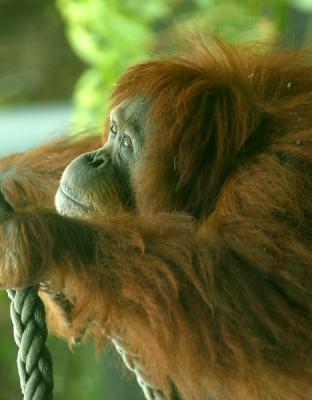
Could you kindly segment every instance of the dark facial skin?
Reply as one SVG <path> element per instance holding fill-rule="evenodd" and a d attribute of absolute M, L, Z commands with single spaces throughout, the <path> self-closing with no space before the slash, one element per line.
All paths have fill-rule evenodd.
<path fill-rule="evenodd" d="M 114 214 L 122 209 L 135 210 L 135 204 L 132 179 L 135 169 L 139 165 L 145 138 L 144 122 L 148 104 L 140 98 L 133 101 L 125 101 L 112 110 L 110 116 L 110 130 L 107 142 L 98 150 L 83 154 L 74 160 L 64 171 L 55 200 L 57 210 L 62 214 L 72 216 L 79 216 L 89 213 Z"/>

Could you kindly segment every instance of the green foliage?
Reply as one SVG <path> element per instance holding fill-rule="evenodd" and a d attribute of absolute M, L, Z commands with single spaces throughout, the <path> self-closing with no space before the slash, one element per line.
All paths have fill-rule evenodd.
<path fill-rule="evenodd" d="M 291 0 L 291 2 L 296 8 L 305 12 L 311 12 L 312 10 L 312 4 L 311 0 Z"/>
<path fill-rule="evenodd" d="M 75 51 L 89 67 L 78 83 L 76 89 L 74 97 L 76 108 L 74 124 L 79 128 L 94 124 L 101 125 L 108 105 L 108 95 L 111 87 L 115 80 L 126 67 L 168 47 L 169 37 L 175 30 L 182 31 L 211 31 L 224 38 L 236 41 L 240 40 L 261 39 L 265 37 L 273 37 L 281 26 L 284 17 L 287 4 L 286 0 L 147 0 L 56 0 L 59 9 L 67 22 L 67 33 L 71 44 Z"/>

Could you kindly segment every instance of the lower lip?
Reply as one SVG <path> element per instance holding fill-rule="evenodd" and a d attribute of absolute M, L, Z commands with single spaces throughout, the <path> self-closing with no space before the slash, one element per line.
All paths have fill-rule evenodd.
<path fill-rule="evenodd" d="M 61 193 L 65 198 L 71 202 L 76 206 L 86 211 L 91 209 L 87 206 L 81 203 L 67 194 L 67 193 L 60 185 L 59 189 Z"/>

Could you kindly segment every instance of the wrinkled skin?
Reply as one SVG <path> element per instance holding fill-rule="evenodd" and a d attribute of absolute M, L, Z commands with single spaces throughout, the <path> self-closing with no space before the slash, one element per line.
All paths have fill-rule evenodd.
<path fill-rule="evenodd" d="M 56 197 L 56 208 L 61 214 L 73 216 L 80 216 L 88 213 L 115 214 L 123 209 L 128 210 L 135 210 L 135 199 L 132 185 L 134 173 L 139 164 L 145 138 L 144 123 L 144 115 L 148 109 L 146 103 L 141 100 L 127 101 L 116 107 L 111 111 L 110 120 L 110 128 L 107 141 L 100 149 L 81 155 L 71 163 L 64 171 Z"/>

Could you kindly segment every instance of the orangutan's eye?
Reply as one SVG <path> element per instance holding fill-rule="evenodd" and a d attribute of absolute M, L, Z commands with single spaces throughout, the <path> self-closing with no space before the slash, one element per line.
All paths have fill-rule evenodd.
<path fill-rule="evenodd" d="M 123 138 L 122 143 L 123 146 L 130 149 L 132 148 L 132 142 L 129 136 L 127 135 L 126 134 Z"/>
<path fill-rule="evenodd" d="M 115 122 L 112 122 L 110 127 L 110 131 L 113 135 L 117 135 L 117 127 Z"/>

